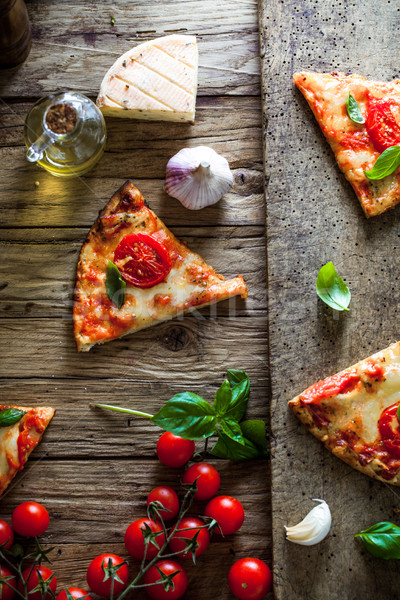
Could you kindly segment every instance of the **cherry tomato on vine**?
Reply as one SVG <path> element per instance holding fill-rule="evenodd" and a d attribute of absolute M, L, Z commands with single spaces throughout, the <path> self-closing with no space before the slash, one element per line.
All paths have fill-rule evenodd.
<path fill-rule="evenodd" d="M 1 590 L 1 600 L 11 600 L 15 597 L 15 592 L 5 583 L 0 584 Z M 11 577 L 8 581 L 16 589 L 16 580 L 12 573 L 7 567 L 1 566 L 0 569 L 0 573 L 2 578 Z"/>
<path fill-rule="evenodd" d="M 129 580 L 129 571 L 126 562 L 116 554 L 106 553 L 100 555 L 93 559 L 88 568 L 87 573 L 87 581 L 91 590 L 97 594 L 104 597 L 110 597 L 111 593 L 112 576 L 108 577 L 104 582 L 111 559 L 111 568 L 122 565 L 115 571 L 122 583 L 114 579 L 114 586 L 113 591 L 115 597 L 126 588 Z"/>
<path fill-rule="evenodd" d="M 15 508 L 12 514 L 12 526 L 15 532 L 25 537 L 33 537 L 41 535 L 47 530 L 49 523 L 49 514 L 44 506 L 36 502 L 24 502 Z"/>
<path fill-rule="evenodd" d="M 188 484 L 192 484 L 197 478 L 197 490 L 194 496 L 195 499 L 200 500 L 208 500 L 216 494 L 220 486 L 220 476 L 217 470 L 211 465 L 207 463 L 196 463 L 188 468 L 183 477 L 183 483 Z"/>
<path fill-rule="evenodd" d="M 195 445 L 194 441 L 185 439 L 179 436 L 177 436 L 169 432 L 165 432 L 160 437 L 157 444 L 157 454 L 159 459 L 164 465 L 175 468 L 182 467 L 192 456 L 195 450 Z"/>
<path fill-rule="evenodd" d="M 125 539 L 124 537 L 125 546 L 130 555 L 140 560 L 144 557 L 145 549 L 145 543 L 143 533 L 146 529 L 145 524 L 149 527 L 153 533 L 161 532 L 154 539 L 155 546 L 151 541 L 148 545 L 146 555 L 146 559 L 151 559 L 155 557 L 160 549 L 165 543 L 165 536 L 161 524 L 150 519 L 146 518 L 139 518 L 129 525 L 125 533 Z"/>
<path fill-rule="evenodd" d="M 178 530 L 188 529 L 185 531 L 176 531 L 169 543 L 171 550 L 175 553 L 180 552 L 186 548 L 187 544 L 184 538 L 189 539 L 193 539 L 198 532 L 196 540 L 198 546 L 195 551 L 195 557 L 200 556 L 208 547 L 210 540 L 209 532 L 204 526 L 204 522 L 197 518 L 193 517 L 184 517 L 178 524 Z M 180 558 L 192 560 L 192 551 L 179 554 Z"/>
<path fill-rule="evenodd" d="M 214 519 L 218 522 L 219 527 L 215 527 L 215 533 L 219 534 L 228 535 L 232 534 L 238 531 L 244 522 L 245 514 L 242 504 L 235 498 L 228 496 L 217 496 L 208 503 L 205 509 L 205 515 Z"/>
<path fill-rule="evenodd" d="M 165 559 L 156 563 L 147 571 L 144 577 L 144 584 L 152 584 L 160 581 L 162 577 L 159 572 L 158 569 L 167 576 L 172 574 L 177 573 L 172 579 L 174 589 L 165 590 L 162 583 L 145 588 L 147 595 L 154 600 L 177 600 L 184 594 L 187 588 L 187 576 L 185 570 L 176 561 Z"/>
<path fill-rule="evenodd" d="M 93 600 L 91 596 L 86 591 L 81 588 L 75 587 L 69 587 L 68 591 L 74 599 L 75 600 L 77 600 L 82 597 L 86 596 L 88 600 Z M 55 600 L 68 600 L 68 597 L 65 590 L 63 590 L 57 595 Z"/>
<path fill-rule="evenodd" d="M 171 488 L 167 486 L 160 486 L 153 489 L 148 496 L 147 501 L 147 507 L 152 502 L 160 502 L 166 510 L 159 510 L 159 512 L 164 521 L 172 519 L 178 514 L 179 510 L 179 500 L 177 495 L 175 491 Z"/>
<path fill-rule="evenodd" d="M 1 547 L 4 543 L 5 544 L 4 548 L 7 549 L 7 550 L 11 548 L 14 541 L 14 533 L 11 527 L 6 521 L 2 520 L 0 520 L 0 545 Z"/>
<path fill-rule="evenodd" d="M 269 567 L 262 561 L 256 558 L 248 558 L 239 559 L 231 568 L 228 575 L 228 582 L 231 592 L 240 600 L 262 600 L 271 589 L 272 585 L 272 576 Z"/>
<path fill-rule="evenodd" d="M 23 594 L 24 589 L 23 585 L 23 581 L 26 581 L 27 585 L 27 590 L 29 594 L 29 600 L 42 600 L 42 592 L 39 590 L 32 592 L 39 584 L 39 579 L 38 572 L 46 583 L 49 579 L 48 587 L 52 590 L 47 592 L 43 600 L 51 600 L 56 591 L 57 583 L 55 575 L 53 571 L 42 565 L 40 565 L 33 568 L 29 567 L 22 572 L 22 579 L 18 583 L 18 591 Z"/>

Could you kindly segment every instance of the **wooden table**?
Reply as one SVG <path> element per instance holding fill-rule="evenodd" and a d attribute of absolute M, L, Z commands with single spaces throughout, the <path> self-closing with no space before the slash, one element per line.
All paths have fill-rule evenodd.
<path fill-rule="evenodd" d="M 85 573 L 90 560 L 100 552 L 111 551 L 126 556 L 122 538 L 129 522 L 143 515 L 147 493 L 158 483 L 177 485 L 182 473 L 161 466 L 154 453 L 160 431 L 142 420 L 90 410 L 89 402 L 111 402 L 152 412 L 178 391 L 191 390 L 211 399 L 228 368 L 244 368 L 250 373 L 252 388 L 248 416 L 267 419 L 268 382 L 264 210 L 259 51 L 256 0 L 226 0 L 217 7 L 214 0 L 103 2 L 68 0 L 31 1 L 27 3 L 33 29 L 33 46 L 28 61 L 15 71 L 0 73 L 1 165 L 0 207 L 1 213 L 0 345 L 2 402 L 32 405 L 49 404 L 58 410 L 39 448 L 3 498 L 1 515 L 7 518 L 18 503 L 31 499 L 44 503 L 51 514 L 51 524 L 44 541 L 56 546 L 55 566 L 59 585 L 85 585 Z M 77 355 L 72 336 L 71 309 L 76 261 L 80 246 L 99 211 L 125 179 L 132 178 L 154 210 L 176 234 L 227 277 L 242 272 L 250 290 L 247 302 L 227 303 L 96 348 L 88 354 Z M 197 35 L 200 53 L 199 90 L 195 126 L 107 119 L 108 147 L 99 165 L 83 179 L 59 180 L 26 161 L 22 134 L 25 115 L 38 97 L 67 88 L 95 97 L 104 74 L 116 57 L 137 43 L 176 31 Z M 266 461 L 253 461 L 242 464 L 213 460 L 222 474 L 222 492 L 239 497 L 248 513 L 241 534 L 214 543 L 197 568 L 190 567 L 190 599 L 231 598 L 225 578 L 234 559 L 250 554 L 271 562 L 271 532 L 269 474 Z M 219 204 L 192 214 L 162 191 L 166 162 L 179 148 L 207 144 L 227 158 L 235 175 L 234 187 Z"/>

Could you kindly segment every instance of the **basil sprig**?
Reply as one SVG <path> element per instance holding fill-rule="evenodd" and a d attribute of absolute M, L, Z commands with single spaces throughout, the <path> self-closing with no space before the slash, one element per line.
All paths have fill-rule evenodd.
<path fill-rule="evenodd" d="M 396 145 L 388 148 L 379 156 L 374 165 L 372 169 L 368 171 L 364 171 L 364 173 L 368 179 L 373 180 L 379 180 L 393 173 L 400 165 L 400 146 Z"/>
<path fill-rule="evenodd" d="M 354 122 L 358 124 L 364 124 L 365 120 L 362 114 L 359 106 L 356 100 L 353 95 L 349 92 L 346 104 L 347 113 L 350 119 Z"/>
<path fill-rule="evenodd" d="M 268 455 L 265 423 L 260 420 L 254 420 L 242 421 L 248 402 L 250 390 L 249 377 L 245 371 L 235 370 L 228 370 L 227 377 L 217 391 L 212 404 L 196 394 L 189 392 L 184 392 L 176 395 L 172 398 L 154 415 L 134 410 L 100 404 L 95 406 L 148 418 L 153 423 L 166 431 L 190 440 L 206 439 L 213 435 L 218 435 L 218 441 L 210 452 L 215 456 L 237 460 L 266 457 Z"/>
<path fill-rule="evenodd" d="M 19 409 L 9 408 L 1 411 L 0 414 L 0 427 L 10 426 L 18 422 L 27 412 Z"/>
<path fill-rule="evenodd" d="M 120 309 L 123 305 L 125 301 L 126 282 L 124 281 L 118 268 L 113 262 L 109 260 L 108 262 L 106 278 L 106 288 L 107 294 L 110 300 Z"/>
<path fill-rule="evenodd" d="M 321 300 L 334 309 L 338 311 L 349 310 L 348 308 L 351 298 L 351 292 L 343 279 L 338 276 L 335 268 L 332 262 L 327 262 L 319 271 L 316 282 L 316 291 Z"/>
<path fill-rule="evenodd" d="M 365 547 L 373 556 L 384 559 L 400 559 L 400 527 L 390 522 L 379 522 L 367 529 L 355 535 L 356 538 L 361 538 Z"/>

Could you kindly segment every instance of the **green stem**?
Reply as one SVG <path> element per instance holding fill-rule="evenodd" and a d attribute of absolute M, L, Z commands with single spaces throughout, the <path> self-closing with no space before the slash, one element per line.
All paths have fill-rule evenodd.
<path fill-rule="evenodd" d="M 137 416 L 146 418 L 150 419 L 154 416 L 151 414 L 140 411 L 136 411 L 136 410 L 119 407 L 111 405 L 103 404 L 93 404 L 89 405 L 96 408 L 101 408 L 124 413 L 131 414 Z"/>

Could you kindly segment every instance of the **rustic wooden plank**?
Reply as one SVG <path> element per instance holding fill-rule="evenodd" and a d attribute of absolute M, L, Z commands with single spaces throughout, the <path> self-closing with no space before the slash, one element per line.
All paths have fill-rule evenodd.
<path fill-rule="evenodd" d="M 275 589 L 276 600 L 362 598 L 385 600 L 392 596 L 400 581 L 398 570 L 367 554 L 353 538 L 354 534 L 380 520 L 398 521 L 399 491 L 366 478 L 332 456 L 288 412 L 287 401 L 320 378 L 336 372 L 398 338 L 397 324 L 400 293 L 397 284 L 397 252 L 400 212 L 395 211 L 367 222 L 352 191 L 336 167 L 333 157 L 307 105 L 293 87 L 291 78 L 293 71 L 304 69 L 351 71 L 383 80 L 398 75 L 392 57 L 397 44 L 396 31 L 400 23 L 398 10 L 390 3 L 380 4 L 378 14 L 372 1 L 342 5 L 308 0 L 299 8 L 298 3 L 273 0 L 266 3 L 261 14 L 265 55 L 263 69 L 267 129 L 268 225 L 268 260 L 270 335 L 272 462 L 272 489 Z M 285 541 L 283 525 L 297 523 L 313 507 L 312 498 L 325 498 L 331 507 L 333 520 L 331 535 L 319 545 L 306 549 Z M 314 290 L 318 269 L 331 259 L 352 290 L 351 310 L 347 315 L 334 313 L 319 301 Z"/>
<path fill-rule="evenodd" d="M 36 0 L 28 3 L 28 11 L 32 22 L 33 42 L 32 49 L 27 61 L 19 68 L 17 78 L 12 70 L 1 75 L 0 93 L 3 97 L 18 96 L 22 97 L 42 96 L 60 89 L 60 74 L 62 73 L 62 89 L 70 89 L 92 95 L 97 93 L 103 76 L 117 57 L 139 43 L 173 33 L 189 34 L 198 36 L 200 58 L 199 63 L 199 95 L 220 94 L 244 95 L 248 94 L 259 95 L 259 61 L 256 1 L 224 1 L 216 12 L 214 0 L 188 0 L 183 3 L 178 0 L 169 0 L 161 4 L 156 0 L 140 3 L 135 2 L 133 11 L 111 0 L 106 0 L 101 3 L 67 0 L 61 4 L 57 2 L 45 3 Z M 115 17 L 115 25 L 111 26 L 111 16 Z"/>
<path fill-rule="evenodd" d="M 14 507 L 19 503 L 31 497 L 48 507 L 51 519 L 48 531 L 42 538 L 46 545 L 57 546 L 54 555 L 54 564 L 60 589 L 62 584 L 75 585 L 81 584 L 85 587 L 85 573 L 90 560 L 100 553 L 111 551 L 128 558 L 123 542 L 123 535 L 130 522 L 144 515 L 147 494 L 154 487 L 161 484 L 170 485 L 178 491 L 182 470 L 165 468 L 157 461 L 141 461 L 139 469 L 137 461 L 130 459 L 121 461 L 30 461 L 24 473 L 19 476 L 10 492 L 2 500 L 2 517 L 8 519 Z M 271 535 L 269 517 L 269 505 L 265 501 L 268 485 L 268 464 L 264 461 L 252 461 L 240 464 L 227 461 L 210 460 L 221 473 L 221 493 L 234 495 L 243 503 L 246 513 L 245 521 L 240 532 L 225 539 L 214 538 L 206 554 L 200 558 L 198 567 L 190 567 L 187 560 L 184 565 L 190 575 L 190 598 L 199 598 L 212 589 L 216 581 L 220 582 L 218 594 L 222 598 L 230 598 L 227 582 L 227 572 L 236 559 L 248 555 L 250 548 L 253 555 L 269 561 L 271 557 Z M 205 503 L 195 503 L 193 507 L 193 514 L 202 514 Z M 137 562 L 132 559 L 128 561 L 133 572 L 137 567 Z M 145 598 L 135 594 L 135 598 Z"/>
<path fill-rule="evenodd" d="M 140 419 L 131 415 L 90 408 L 89 403 L 112 403 L 119 406 L 140 410 L 153 414 L 158 411 L 165 402 L 176 394 L 186 391 L 191 391 L 210 401 L 214 398 L 215 391 L 226 375 L 226 371 L 222 370 L 212 383 L 205 374 L 189 384 L 181 383 L 179 379 L 169 381 L 155 380 L 136 382 L 131 379 L 113 379 L 109 373 L 109 379 L 87 379 L 83 380 L 43 378 L 27 379 L 0 379 L 3 399 L 12 404 L 19 404 L 31 406 L 48 405 L 56 408 L 57 412 L 40 445 L 32 456 L 37 459 L 45 455 L 52 460 L 67 458 L 80 458 L 155 457 L 155 445 L 162 431 L 145 419 Z M 258 378 L 251 378 L 251 392 L 246 418 L 266 419 L 266 397 L 265 388 Z M 204 441 L 197 443 L 197 449 L 200 453 L 204 448 Z"/>
<path fill-rule="evenodd" d="M 3 259 L 0 265 L 0 316 L 38 317 L 59 317 L 70 318 L 72 307 L 72 293 L 74 285 L 76 264 L 81 245 L 87 234 L 87 229 L 22 229 L 0 230 L 0 251 Z M 264 263 L 265 251 L 265 242 L 263 232 L 258 228 L 234 227 L 214 228 L 192 229 L 184 228 L 176 229 L 175 233 L 192 249 L 198 252 L 219 272 L 223 273 L 227 278 L 236 276 L 238 269 L 246 273 L 246 282 L 250 291 L 249 299 L 245 303 L 237 303 L 237 314 L 243 316 L 256 311 L 265 311 L 265 273 L 260 273 L 260 265 Z M 217 314 L 229 315 L 232 303 L 223 303 L 214 310 Z M 29 266 L 29 277 L 25 275 Z"/>
<path fill-rule="evenodd" d="M 229 368 L 243 368 L 260 383 L 266 380 L 266 316 L 250 316 L 242 319 L 235 316 L 235 305 L 232 301 L 231 317 L 216 317 L 211 313 L 197 312 L 97 347 L 87 353 L 77 353 L 74 347 L 71 319 L 3 319 L 0 331 L 0 340 L 2 373 L 12 378 L 42 377 L 44 364 L 48 377 L 107 378 L 111 375 L 117 379 L 127 377 L 137 382 L 155 380 L 175 380 L 179 373 L 180 380 L 189 385 L 200 377 L 207 377 L 208 381 L 220 382 L 221 374 Z"/>
<path fill-rule="evenodd" d="M 98 212 L 124 180 L 131 177 L 159 216 L 171 224 L 186 225 L 191 214 L 178 201 L 168 196 L 163 190 L 166 162 L 176 152 L 185 146 L 209 145 L 226 157 L 234 173 L 234 185 L 219 203 L 195 213 L 197 225 L 224 225 L 259 224 L 263 221 L 264 209 L 260 124 L 261 120 L 260 100 L 255 98 L 219 99 L 203 99 L 195 126 L 178 126 L 174 124 L 146 123 L 108 119 L 108 139 L 106 153 L 96 168 L 85 177 L 65 181 L 48 175 L 44 170 L 26 161 L 23 143 L 23 122 L 30 104 L 18 102 L 6 107 L 0 106 L 0 130 L 6 133 L 0 153 L 3 168 L 0 177 L 0 209 L 2 213 L 1 226 L 62 226 L 91 225 Z"/>

